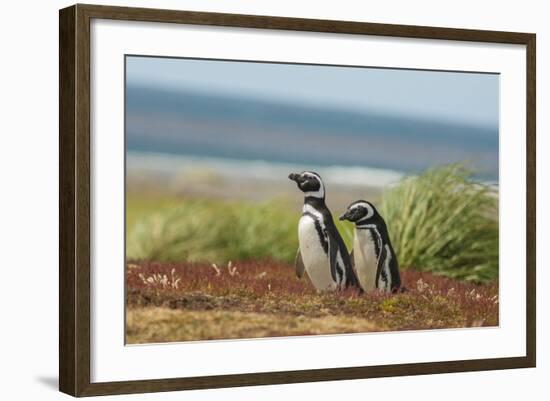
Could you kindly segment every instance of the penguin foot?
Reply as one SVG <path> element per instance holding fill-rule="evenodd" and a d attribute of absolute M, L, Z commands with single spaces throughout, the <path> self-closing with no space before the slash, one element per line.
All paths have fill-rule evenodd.
<path fill-rule="evenodd" d="M 405 293 L 409 291 L 406 287 L 399 287 L 397 288 L 393 288 L 392 290 L 392 294 Z"/>

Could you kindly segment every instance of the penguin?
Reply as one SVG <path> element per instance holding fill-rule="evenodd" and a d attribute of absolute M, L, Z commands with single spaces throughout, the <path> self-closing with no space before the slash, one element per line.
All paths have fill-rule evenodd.
<path fill-rule="evenodd" d="M 304 203 L 298 228 L 299 244 L 295 262 L 297 276 L 302 277 L 305 270 L 318 292 L 341 290 L 350 287 L 354 287 L 360 290 L 359 283 L 352 267 L 351 259 L 344 242 L 335 225 L 331 213 L 325 203 L 325 189 L 322 179 L 316 172 L 305 171 L 299 174 L 295 173 L 289 174 L 289 179 L 295 182 L 300 190 L 304 193 Z"/>
<path fill-rule="evenodd" d="M 353 249 L 350 256 L 352 260 L 354 269 L 361 287 L 365 291 L 371 291 L 375 289 L 379 289 L 385 292 L 401 292 L 401 280 L 399 272 L 398 260 L 391 243 L 386 224 L 384 220 L 372 203 L 362 200 L 358 200 L 349 205 L 346 211 L 340 216 L 340 220 L 346 220 L 355 223 L 355 232 Z"/>

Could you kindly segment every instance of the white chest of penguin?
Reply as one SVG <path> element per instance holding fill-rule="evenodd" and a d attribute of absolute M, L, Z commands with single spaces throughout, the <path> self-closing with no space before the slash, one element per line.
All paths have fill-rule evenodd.
<path fill-rule="evenodd" d="M 298 232 L 300 250 L 305 269 L 310 279 L 315 287 L 318 291 L 333 290 L 337 285 L 332 278 L 330 271 L 330 264 L 328 256 L 323 247 L 323 241 L 326 239 L 320 237 L 318 228 L 316 226 L 316 220 L 311 215 L 303 215 L 299 221 Z M 324 230 L 321 220 L 317 220 L 321 230 Z"/>
<path fill-rule="evenodd" d="M 354 264 L 355 271 L 361 286 L 366 291 L 374 290 L 376 287 L 376 275 L 378 258 L 376 252 L 376 246 L 370 230 L 366 229 L 359 230 L 356 230 L 355 234 L 353 250 Z"/>

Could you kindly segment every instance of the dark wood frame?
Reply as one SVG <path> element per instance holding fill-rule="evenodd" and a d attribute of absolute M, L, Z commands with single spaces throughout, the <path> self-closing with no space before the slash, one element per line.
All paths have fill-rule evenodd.
<path fill-rule="evenodd" d="M 59 303 L 59 390 L 74 396 L 84 396 L 211 388 L 365 378 L 532 367 L 536 365 L 536 318 L 535 213 L 536 141 L 535 127 L 536 113 L 535 60 L 536 34 L 412 26 L 245 15 L 86 5 L 77 4 L 59 11 L 59 56 L 60 60 L 59 81 L 60 166 L 59 175 L 60 272 Z M 527 293 L 526 356 L 518 357 L 359 367 L 339 368 L 180 378 L 90 383 L 90 102 L 90 22 L 92 18 L 221 26 L 372 35 L 400 37 L 518 44 L 526 46 L 527 88 L 527 194 L 527 254 L 526 263 Z"/>

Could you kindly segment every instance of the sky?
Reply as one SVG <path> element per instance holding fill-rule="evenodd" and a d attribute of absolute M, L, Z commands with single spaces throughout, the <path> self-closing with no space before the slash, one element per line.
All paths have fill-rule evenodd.
<path fill-rule="evenodd" d="M 420 172 L 430 167 L 455 162 L 466 162 L 479 172 L 479 176 L 494 182 L 498 180 L 499 117 L 499 75 L 493 74 L 335 66 L 172 58 L 126 56 L 126 134 L 128 151 L 208 158 L 302 165 L 306 168 L 318 166 L 324 167 L 371 168 L 407 173 Z"/>
<path fill-rule="evenodd" d="M 498 93 L 499 89 L 499 75 L 473 73 L 343 67 L 339 66 L 319 66 L 265 63 L 146 57 L 127 57 L 127 80 L 129 85 L 138 85 L 160 87 L 172 89 L 192 89 L 222 94 L 238 93 L 244 96 L 343 108 L 350 110 L 369 110 L 375 112 L 427 118 L 493 128 L 498 127 L 499 113 Z"/>

